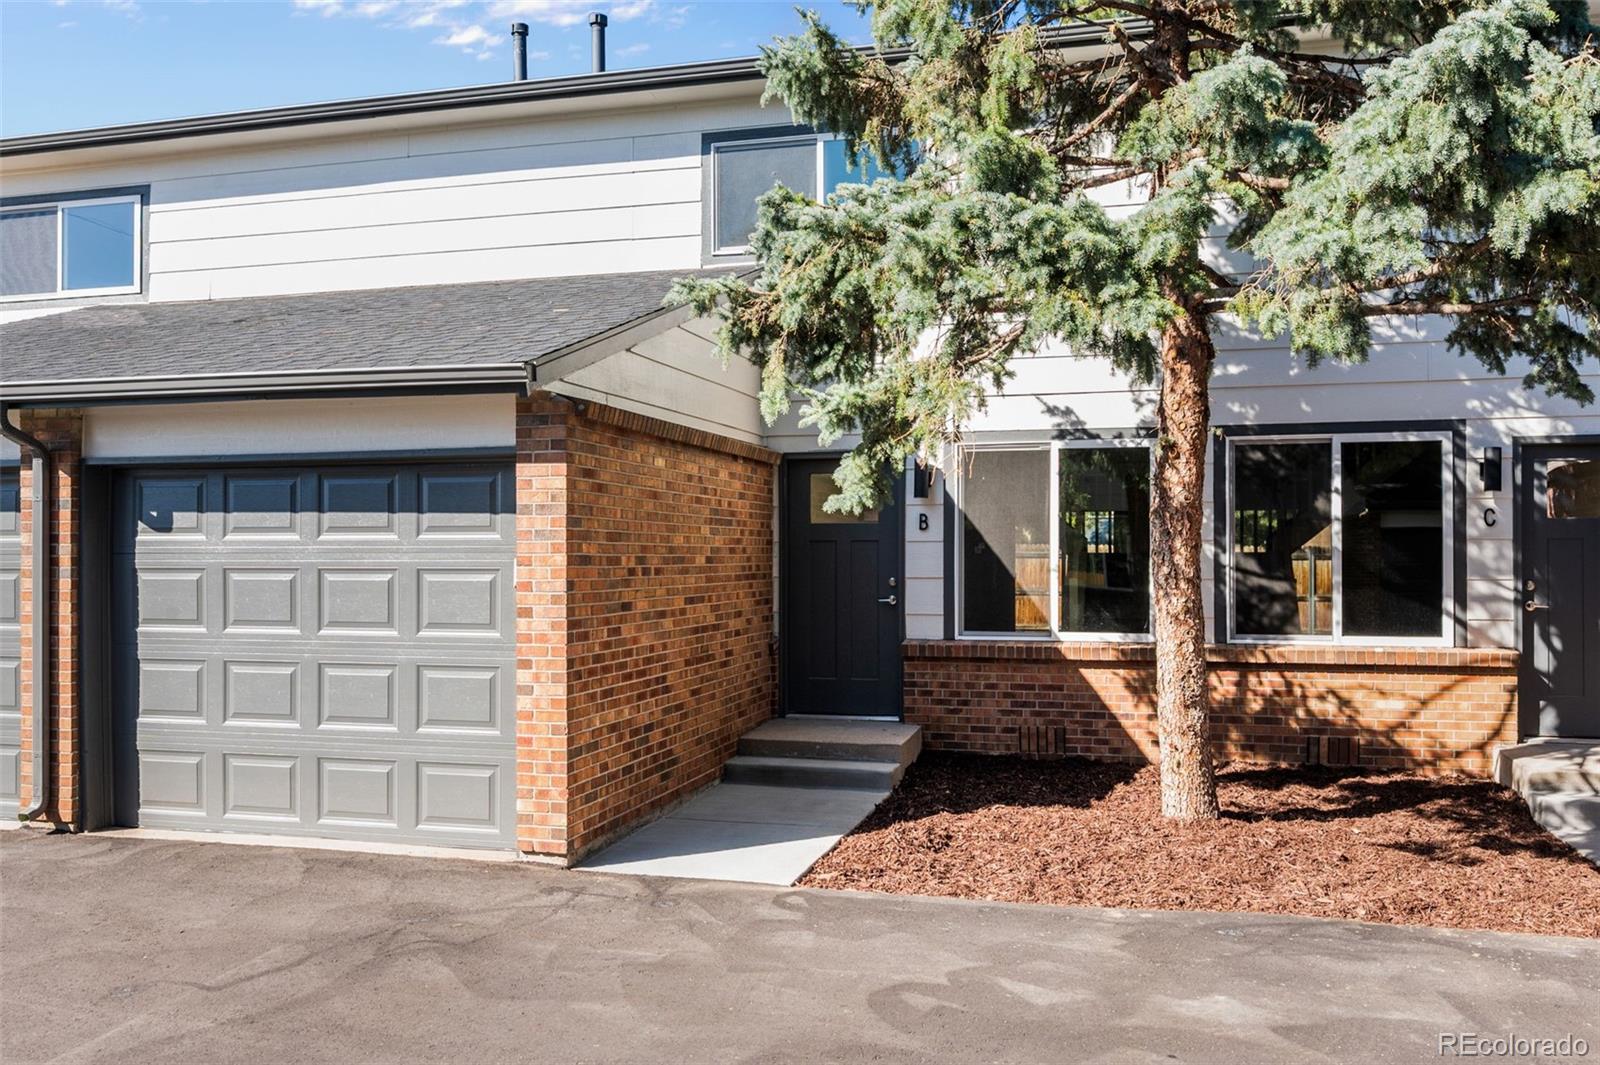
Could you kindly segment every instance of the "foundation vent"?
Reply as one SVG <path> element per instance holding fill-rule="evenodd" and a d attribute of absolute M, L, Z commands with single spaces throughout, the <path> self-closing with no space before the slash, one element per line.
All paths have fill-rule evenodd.
<path fill-rule="evenodd" d="M 1064 726 L 1022 724 L 1017 727 L 1018 750 L 1021 754 L 1035 756 L 1059 756 L 1066 753 L 1066 730 Z"/>
<path fill-rule="evenodd" d="M 1310 765 L 1341 766 L 1354 766 L 1359 764 L 1359 741 L 1356 737 L 1323 735 L 1306 737 L 1306 763 Z"/>

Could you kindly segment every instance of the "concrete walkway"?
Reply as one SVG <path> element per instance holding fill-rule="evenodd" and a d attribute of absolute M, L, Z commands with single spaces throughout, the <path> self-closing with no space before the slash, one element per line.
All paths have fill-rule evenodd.
<path fill-rule="evenodd" d="M 581 869 L 614 873 L 733 881 L 786 886 L 794 883 L 885 798 L 888 791 L 839 790 L 824 788 L 721 783 L 711 787 L 667 815 L 648 824 L 582 862 Z"/>
<path fill-rule="evenodd" d="M 210 844 L 57 836 L 27 831 L 0 834 L 0 1061 L 25 1062 L 468 1062 L 1185 1061 L 1194 1062 L 1437 1061 L 1440 1033 L 1583 1038 L 1600 1049 L 1600 942 L 1253 916 L 1061 909 L 582 874 L 545 867 Z"/>

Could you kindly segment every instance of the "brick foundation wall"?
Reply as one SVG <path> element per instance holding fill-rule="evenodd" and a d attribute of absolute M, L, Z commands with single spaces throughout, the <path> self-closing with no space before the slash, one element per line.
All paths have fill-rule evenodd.
<path fill-rule="evenodd" d="M 519 408 L 519 761 L 519 838 L 524 849 L 573 860 L 636 821 L 715 780 L 739 735 L 771 715 L 774 707 L 772 526 L 776 456 L 763 449 L 594 404 L 534 396 Z"/>
<path fill-rule="evenodd" d="M 41 679 L 33 674 L 33 614 L 42 583 L 50 599 L 52 676 L 44 679 L 50 686 L 50 764 L 53 772 L 49 800 L 41 816 L 59 827 L 78 828 L 82 820 L 79 789 L 81 756 L 79 649 L 79 575 L 81 563 L 80 492 L 82 417 L 78 411 L 39 409 L 21 412 L 20 427 L 50 449 L 53 470 L 51 547 L 55 565 L 44 582 L 37 580 L 32 545 L 34 522 L 40 519 L 32 511 L 33 478 L 31 456 L 25 453 L 21 459 L 19 532 L 21 541 L 20 622 L 21 804 L 25 810 L 35 797 L 32 760 L 34 698 Z"/>
<path fill-rule="evenodd" d="M 1308 737 L 1354 738 L 1360 765 L 1487 773 L 1493 747 L 1517 741 L 1517 654 L 1510 650 L 1329 648 L 1213 646 L 1208 652 L 1214 744 L 1223 759 L 1296 763 L 1306 761 Z M 921 725 L 929 749 L 1156 760 L 1158 750 L 1154 706 L 1153 648 L 1146 644 L 1042 643 L 974 641 L 909 641 L 904 648 L 906 721 Z"/>

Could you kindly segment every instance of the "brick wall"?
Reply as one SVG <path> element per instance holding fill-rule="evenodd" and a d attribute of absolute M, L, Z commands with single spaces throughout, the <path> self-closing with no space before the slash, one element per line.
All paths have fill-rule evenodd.
<path fill-rule="evenodd" d="M 1286 762 L 1305 762 L 1308 737 L 1332 736 L 1356 739 L 1360 764 L 1487 773 L 1493 747 L 1516 741 L 1516 652 L 1504 650 L 1416 650 L 1214 646 L 1208 651 L 1214 739 L 1220 758 Z M 911 641 L 905 645 L 905 717 L 924 728 L 924 742 L 933 749 L 1154 760 L 1157 754 L 1152 647 L 1138 644 Z"/>
<path fill-rule="evenodd" d="M 81 819 L 80 790 L 81 735 L 78 728 L 80 695 L 78 579 L 81 562 L 79 473 L 81 468 L 82 420 L 81 412 L 43 409 L 21 412 L 20 427 L 46 445 L 52 453 L 52 552 L 56 563 L 44 582 L 36 578 L 32 547 L 33 525 L 38 518 L 31 510 L 33 483 L 31 456 L 24 454 L 21 461 L 19 530 L 21 545 L 20 627 L 21 801 L 23 809 L 31 805 L 35 797 L 32 762 L 34 697 L 41 679 L 33 674 L 33 614 L 42 582 L 50 596 L 52 677 L 45 679 L 51 694 L 50 739 L 51 791 L 42 817 L 62 827 L 79 828 Z"/>
<path fill-rule="evenodd" d="M 519 762 L 519 837 L 523 848 L 572 860 L 646 815 L 715 780 L 740 734 L 771 715 L 774 703 L 772 527 L 775 455 L 762 449 L 594 404 L 534 397 L 519 408 Z"/>

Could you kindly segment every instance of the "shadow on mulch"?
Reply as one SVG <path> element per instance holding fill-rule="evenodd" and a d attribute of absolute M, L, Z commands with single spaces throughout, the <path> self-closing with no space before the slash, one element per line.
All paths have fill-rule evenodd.
<path fill-rule="evenodd" d="M 1071 759 L 1052 761 L 929 753 L 911 767 L 898 789 L 800 882 L 807 886 L 1069 905 L 1263 912 L 1600 938 L 1600 871 L 1537 825 L 1515 793 L 1480 778 L 1328 768 L 1224 767 L 1218 776 L 1223 819 L 1207 824 L 1177 824 L 1161 819 L 1156 767 Z"/>

